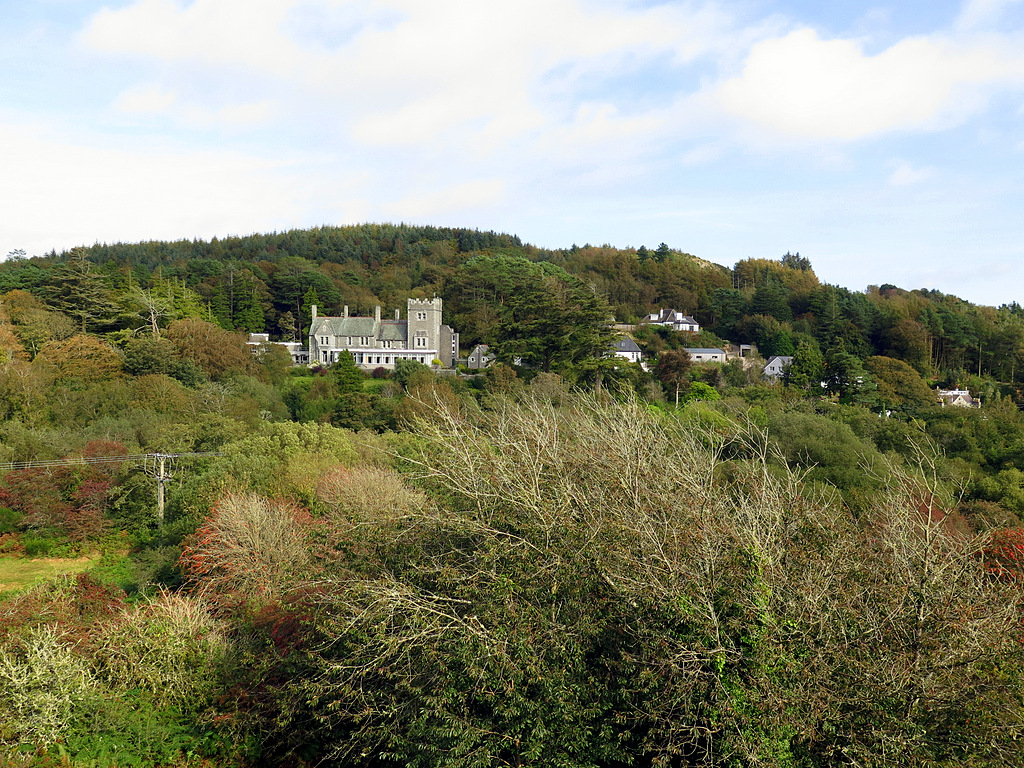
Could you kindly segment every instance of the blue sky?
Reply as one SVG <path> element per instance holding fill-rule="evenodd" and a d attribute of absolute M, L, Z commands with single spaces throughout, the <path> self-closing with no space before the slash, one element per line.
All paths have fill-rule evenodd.
<path fill-rule="evenodd" d="M 767 0 L 699 3 L 613 0 L 0 0 L 0 255 L 21 248 L 31 255 L 96 242 L 223 236 L 322 225 L 386 220 L 509 231 L 536 245 L 554 248 L 584 243 L 655 247 L 661 242 L 722 264 L 796 251 L 810 258 L 821 279 L 861 291 L 870 283 L 933 288 L 984 304 L 1024 301 L 1024 1 L 982 0 L 883 3 Z"/>

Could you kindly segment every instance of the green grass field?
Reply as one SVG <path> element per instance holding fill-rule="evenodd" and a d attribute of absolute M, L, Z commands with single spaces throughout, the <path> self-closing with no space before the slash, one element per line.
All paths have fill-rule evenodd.
<path fill-rule="evenodd" d="M 25 558 L 13 556 L 0 556 L 0 594 L 20 590 L 32 584 L 49 579 L 58 574 L 82 572 L 99 562 L 100 556 L 96 554 L 72 559 L 46 558 Z"/>

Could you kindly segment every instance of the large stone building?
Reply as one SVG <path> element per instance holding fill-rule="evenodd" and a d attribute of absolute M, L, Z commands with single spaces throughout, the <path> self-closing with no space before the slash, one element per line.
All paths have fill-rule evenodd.
<path fill-rule="evenodd" d="M 374 317 L 350 316 L 347 305 L 342 317 L 317 316 L 317 307 L 313 305 L 309 341 L 309 358 L 311 364 L 329 365 L 336 362 L 341 352 L 347 350 L 352 354 L 357 365 L 366 369 L 393 368 L 396 360 L 409 359 L 428 365 L 439 359 L 444 367 L 451 367 L 458 358 L 459 335 L 442 322 L 442 298 L 428 300 L 408 299 L 407 304 L 407 319 L 401 319 L 400 310 L 396 310 L 394 319 L 382 319 L 380 306 L 376 306 Z"/>

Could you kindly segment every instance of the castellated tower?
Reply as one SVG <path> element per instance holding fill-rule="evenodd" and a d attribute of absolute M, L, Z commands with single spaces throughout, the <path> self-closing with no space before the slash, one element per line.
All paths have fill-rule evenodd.
<path fill-rule="evenodd" d="M 436 297 L 430 300 L 407 299 L 408 348 L 414 351 L 430 351 L 433 357 L 437 357 L 440 350 L 440 330 L 442 322 L 442 298 Z"/>

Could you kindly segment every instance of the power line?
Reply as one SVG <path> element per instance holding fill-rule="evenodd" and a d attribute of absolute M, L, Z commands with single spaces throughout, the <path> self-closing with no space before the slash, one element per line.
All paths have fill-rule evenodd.
<path fill-rule="evenodd" d="M 7 471 L 75 465 L 107 464 L 127 462 L 144 462 L 156 459 L 161 457 L 174 459 L 184 457 L 218 456 L 224 454 L 217 452 L 184 452 L 180 453 L 158 453 L 97 457 L 76 457 L 48 460 L 37 460 L 21 462 L 10 462 L 0 463 L 0 471 Z"/>
<path fill-rule="evenodd" d="M 33 469 L 45 469 L 66 466 L 99 465 L 104 464 L 119 464 L 127 462 L 142 463 L 144 472 L 153 477 L 157 483 L 157 523 L 159 528 L 163 528 L 164 516 L 166 483 L 172 479 L 170 471 L 175 459 L 224 455 L 219 452 L 181 452 L 179 453 L 157 453 L 96 457 L 70 457 L 62 459 L 0 463 L 0 472 Z"/>

